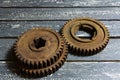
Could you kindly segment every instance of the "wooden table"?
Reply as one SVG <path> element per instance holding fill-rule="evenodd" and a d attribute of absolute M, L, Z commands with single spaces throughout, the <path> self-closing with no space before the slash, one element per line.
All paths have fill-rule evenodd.
<path fill-rule="evenodd" d="M 11 71 L 11 70 L 15 71 L 15 69 L 13 68 L 9 69 L 9 65 L 15 66 L 17 65 L 12 65 L 12 61 L 11 60 L 13 59 L 11 49 L 17 38 L 21 33 L 31 28 L 36 27 L 42 26 L 43 27 L 49 27 L 59 31 L 60 28 L 63 27 L 64 23 L 70 19 L 78 17 L 89 17 L 97 19 L 104 23 L 109 30 L 110 34 L 110 39 L 109 43 L 105 49 L 97 55 L 85 57 L 78 56 L 74 56 L 69 54 L 67 60 L 62 68 L 54 74 L 51 75 L 47 77 L 42 78 L 40 79 L 43 80 L 94 80 L 120 80 L 120 0 L 68 0 L 0 0 L 0 80 L 20 80 L 27 79 L 29 78 L 24 78 Z"/>

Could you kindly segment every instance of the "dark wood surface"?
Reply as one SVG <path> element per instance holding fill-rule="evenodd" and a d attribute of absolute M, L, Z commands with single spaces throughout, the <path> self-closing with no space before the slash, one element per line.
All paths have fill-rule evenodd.
<path fill-rule="evenodd" d="M 91 56 L 83 57 L 79 56 L 75 56 L 71 54 L 68 54 L 68 56 L 67 60 L 61 69 L 54 74 L 48 76 L 43 78 L 38 78 L 35 80 L 40 80 L 38 79 L 45 80 L 120 80 L 120 28 L 120 0 L 68 0 L 0 0 L 0 80 L 20 80 L 27 79 L 29 78 L 23 78 L 12 71 L 16 71 L 15 66 L 12 61 L 13 57 L 12 53 L 12 49 L 11 49 L 17 38 L 21 33 L 31 28 L 40 26 L 43 27 L 49 27 L 56 30 L 57 31 L 59 31 L 64 24 L 66 22 L 70 19 L 78 17 L 89 17 L 97 19 L 104 23 L 108 29 L 110 33 L 110 40 L 107 46 L 103 51 L 98 54 Z"/>

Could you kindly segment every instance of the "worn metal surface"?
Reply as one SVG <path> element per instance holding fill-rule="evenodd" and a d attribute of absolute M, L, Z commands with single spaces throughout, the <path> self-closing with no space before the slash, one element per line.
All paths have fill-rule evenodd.
<path fill-rule="evenodd" d="M 108 46 L 99 54 L 92 56 L 86 57 L 82 57 L 74 56 L 70 54 L 69 53 L 67 61 L 65 64 L 61 69 L 54 74 L 40 80 L 92 80 L 120 80 L 120 68 L 119 70 L 120 64 L 120 42 L 120 12 L 120 0 L 105 0 L 107 1 L 99 0 L 33 0 L 0 0 L 0 80 L 10 80 L 8 79 L 15 80 L 21 80 L 26 79 L 28 78 L 23 78 L 11 71 L 15 71 L 14 67 L 10 66 L 13 64 L 9 61 L 13 58 L 12 56 L 12 52 L 11 48 L 16 39 L 16 37 L 20 35 L 22 31 L 23 32 L 30 28 L 41 26 L 45 27 L 50 27 L 58 31 L 68 19 L 74 18 L 77 17 L 89 17 L 99 19 L 106 25 L 109 30 L 110 34 L 110 40 Z"/>

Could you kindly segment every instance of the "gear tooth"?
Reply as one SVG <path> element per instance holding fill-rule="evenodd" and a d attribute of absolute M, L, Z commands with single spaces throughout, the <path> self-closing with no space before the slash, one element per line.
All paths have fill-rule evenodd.
<path fill-rule="evenodd" d="M 99 49 L 99 53 L 102 49 L 102 48 L 100 45 Z"/>
<path fill-rule="evenodd" d="M 36 70 L 36 75 L 34 76 L 38 76 L 41 77 L 39 76 L 40 72 L 39 70 L 38 70 Z"/>
<path fill-rule="evenodd" d="M 42 73 L 38 70 L 37 73 L 38 76 Z"/>
<path fill-rule="evenodd" d="M 94 53 L 97 49 L 98 48 L 94 49 L 90 49 L 90 53 L 91 51 L 90 55 L 93 55 Z"/>
<path fill-rule="evenodd" d="M 54 62 L 53 58 L 50 59 L 51 64 L 55 63 Z"/>
<path fill-rule="evenodd" d="M 49 76 L 52 72 L 52 70 L 50 69 L 48 69 L 48 74 Z"/>
<path fill-rule="evenodd" d="M 36 61 L 33 66 L 35 67 L 33 68 L 38 68 L 38 62 Z"/>
<path fill-rule="evenodd" d="M 22 71 L 28 74 L 29 73 L 28 70 L 24 69 L 22 69 Z"/>
<path fill-rule="evenodd" d="M 26 64 L 27 63 L 26 65 L 30 68 L 29 63 L 30 65 L 30 61 L 27 60 Z"/>
<path fill-rule="evenodd" d="M 80 49 L 77 47 L 77 53 L 79 54 L 80 53 Z"/>
<path fill-rule="evenodd" d="M 47 76 L 45 74 L 45 71 L 43 71 L 43 76 Z"/>
<path fill-rule="evenodd" d="M 85 56 L 86 54 L 86 50 L 84 49 L 82 49 L 83 54 L 81 55 Z"/>
<path fill-rule="evenodd" d="M 93 53 L 92 51 L 93 54 L 97 52 L 99 52 L 99 48 L 93 49 Z"/>
<path fill-rule="evenodd" d="M 32 70 L 32 74 L 35 75 L 37 74 L 36 70 Z"/>
<path fill-rule="evenodd" d="M 87 51 L 88 53 L 87 49 L 84 49 L 84 55 L 88 55 L 88 54 Z"/>
<path fill-rule="evenodd" d="M 17 50 L 15 50 L 15 55 L 18 59 L 19 57 L 18 58 L 19 54 L 17 52 Z"/>
<path fill-rule="evenodd" d="M 58 57 L 56 56 L 54 56 L 54 60 L 57 61 L 58 59 Z"/>
<path fill-rule="evenodd" d="M 36 64 L 32 61 L 31 60 L 31 65 L 34 66 Z"/>
<path fill-rule="evenodd" d="M 37 60 L 36 64 L 37 68 L 39 66 L 39 62 Z"/>
<path fill-rule="evenodd" d="M 89 49 L 90 55 L 94 54 L 93 53 L 91 49 Z"/>
<path fill-rule="evenodd" d="M 73 51 L 74 51 L 74 49 L 72 45 L 69 45 L 70 50 Z"/>
<path fill-rule="evenodd" d="M 102 47 L 102 51 L 103 49 L 104 48 L 106 44 L 104 44 L 100 47 Z"/>
<path fill-rule="evenodd" d="M 35 70 L 34 73 L 35 76 L 39 76 L 38 75 L 39 70 Z"/>
<path fill-rule="evenodd" d="M 47 66 L 50 66 L 51 64 L 49 60 L 47 60 Z"/>
<path fill-rule="evenodd" d="M 45 76 L 49 75 L 48 70 L 45 70 L 44 73 Z"/>
<path fill-rule="evenodd" d="M 74 53 L 75 52 L 78 51 L 75 49 L 77 48 L 72 45 Z"/>
<path fill-rule="evenodd" d="M 68 53 L 68 49 L 67 50 L 66 48 L 65 53 Z"/>
<path fill-rule="evenodd" d="M 100 46 L 100 51 L 104 49 L 102 48 L 104 47 Z"/>
<path fill-rule="evenodd" d="M 13 45 L 14 50 L 16 50 L 17 44 L 16 45 L 17 41 L 16 41 Z"/>
<path fill-rule="evenodd" d="M 22 60 L 24 64 L 25 66 L 27 62 L 25 59 Z"/>
<path fill-rule="evenodd" d="M 18 50 L 14 49 L 14 52 L 17 53 L 17 51 Z M 18 54 L 15 55 L 18 56 Z"/>
<path fill-rule="evenodd" d="M 16 53 L 17 58 L 19 58 L 20 60 L 21 56 L 20 55 Z"/>
<path fill-rule="evenodd" d="M 22 67 L 21 72 L 20 74 L 23 75 L 21 73 L 25 73 L 24 74 L 29 72 L 25 69 L 23 68 Z"/>
<path fill-rule="evenodd" d="M 55 65 L 55 71 L 59 69 L 59 65 Z"/>
<path fill-rule="evenodd" d="M 43 63 L 43 67 L 46 67 L 47 65 L 45 61 L 43 61 L 42 65 Z"/>
<path fill-rule="evenodd" d="M 39 60 L 37 63 L 37 68 L 40 68 L 39 64 Z"/>
<path fill-rule="evenodd" d="M 40 64 L 41 68 L 43 68 L 43 65 L 41 61 Z"/>
<path fill-rule="evenodd" d="M 55 66 L 53 67 L 52 68 L 52 72 L 53 74 L 56 70 Z"/>
<path fill-rule="evenodd" d="M 33 68 L 34 63 L 30 61 L 30 65 L 29 63 L 30 68 Z"/>
<path fill-rule="evenodd" d="M 43 72 L 42 70 L 40 75 L 43 77 L 45 75 L 44 70 Z"/>
<path fill-rule="evenodd" d="M 78 48 L 77 52 L 79 55 L 81 51 L 80 48 Z"/>
<path fill-rule="evenodd" d="M 28 74 L 33 74 L 33 71 L 31 70 L 26 70 Z"/>
<path fill-rule="evenodd" d="M 79 48 L 76 48 L 76 52 L 78 55 L 79 51 Z"/>
<path fill-rule="evenodd" d="M 57 57 L 59 58 L 60 56 L 61 55 L 57 53 Z"/>
<path fill-rule="evenodd" d="M 62 65 L 62 63 L 58 63 L 59 65 L 60 68 Z"/>
<path fill-rule="evenodd" d="M 20 61 L 25 62 L 22 60 L 24 60 L 20 55 Z"/>
<path fill-rule="evenodd" d="M 77 48 L 75 47 L 73 47 L 73 51 L 76 52 L 77 52 Z"/>
<path fill-rule="evenodd" d="M 63 62 L 65 61 L 61 60 L 62 65 L 65 63 Z"/>
<path fill-rule="evenodd" d="M 84 50 L 82 49 L 81 48 L 81 53 L 84 54 Z"/>
<path fill-rule="evenodd" d="M 89 49 L 85 49 L 85 55 L 89 55 Z"/>

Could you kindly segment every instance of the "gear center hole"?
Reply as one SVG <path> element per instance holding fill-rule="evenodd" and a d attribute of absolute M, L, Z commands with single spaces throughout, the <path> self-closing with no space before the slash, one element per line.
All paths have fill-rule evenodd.
<path fill-rule="evenodd" d="M 79 26 L 75 34 L 78 38 L 87 39 L 92 39 L 95 35 L 95 29 L 89 25 L 87 24 L 83 24 Z"/>
<path fill-rule="evenodd" d="M 45 40 L 42 38 L 37 38 L 39 39 L 34 39 L 33 41 L 36 49 L 38 49 L 45 46 L 46 40 Z"/>

